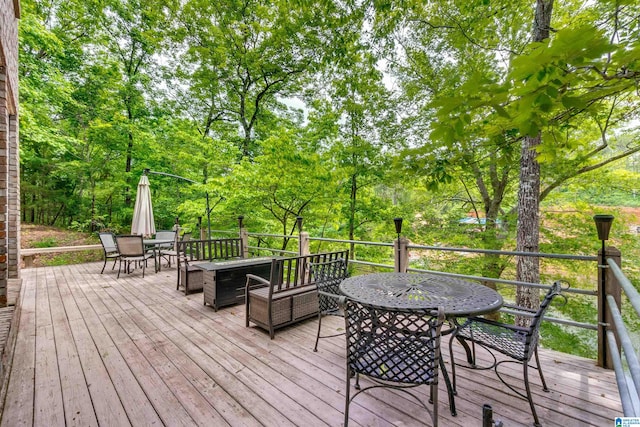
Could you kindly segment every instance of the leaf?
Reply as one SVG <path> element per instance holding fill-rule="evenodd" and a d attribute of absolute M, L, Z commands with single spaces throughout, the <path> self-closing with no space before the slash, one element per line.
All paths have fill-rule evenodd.
<path fill-rule="evenodd" d="M 579 109 L 583 109 L 587 106 L 585 102 L 582 98 L 578 97 L 566 96 L 562 98 L 562 103 L 565 108 L 572 109 L 572 108 Z"/>
<path fill-rule="evenodd" d="M 551 98 L 557 98 L 559 93 L 558 89 L 556 87 L 552 86 L 547 86 L 546 91 L 547 95 Z"/>
<path fill-rule="evenodd" d="M 380 368 L 380 373 L 381 375 L 385 375 L 387 373 L 388 369 L 384 363 L 380 365 L 379 370 Z"/>
<path fill-rule="evenodd" d="M 551 111 L 553 104 L 551 98 L 545 93 L 541 93 L 536 99 L 536 105 L 537 103 L 539 109 L 544 112 L 548 112 Z"/>
<path fill-rule="evenodd" d="M 500 105 L 495 104 L 497 105 L 492 105 L 493 108 L 499 116 L 504 118 L 506 119 L 510 119 L 511 117 L 504 108 Z"/>

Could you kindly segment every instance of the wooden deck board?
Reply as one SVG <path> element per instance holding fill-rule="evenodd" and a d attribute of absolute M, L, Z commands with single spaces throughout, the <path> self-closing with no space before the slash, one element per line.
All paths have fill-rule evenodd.
<path fill-rule="evenodd" d="M 48 295 L 55 340 L 60 383 L 62 390 L 62 404 L 66 425 L 97 426 L 98 424 L 88 388 L 84 377 L 78 353 L 71 329 L 70 323 L 66 321 L 67 316 L 60 291 L 57 286 L 48 286 Z M 49 280 L 55 279 L 49 275 Z"/>
<path fill-rule="evenodd" d="M 82 276 L 72 271 L 71 277 L 66 276 L 71 290 L 95 345 L 95 349 L 102 360 L 115 389 L 131 423 L 135 424 L 145 419 L 150 424 L 161 425 L 161 420 L 153 405 L 153 400 L 148 397 L 140 383 L 145 380 L 144 376 L 138 380 L 133 372 L 133 368 L 122 355 L 119 349 L 100 320 L 100 314 L 106 314 L 95 311 L 88 297 L 83 291 L 82 286 L 87 286 L 86 281 L 95 280 L 89 277 L 84 281 Z M 99 389 L 102 384 L 95 384 Z M 26 280 L 23 286 L 27 285 Z"/>
<path fill-rule="evenodd" d="M 54 426 L 64 425 L 64 408 L 56 348 L 48 294 L 50 288 L 55 290 L 55 286 L 48 286 L 54 283 L 52 270 L 44 270 L 42 279 L 38 281 L 36 292 L 36 331 L 35 364 L 36 368 L 35 375 L 35 392 L 34 407 L 38 409 L 34 411 L 34 424 Z"/>
<path fill-rule="evenodd" d="M 278 331 L 273 341 L 264 330 L 244 325 L 244 306 L 233 306 L 217 311 L 203 304 L 202 293 L 189 295 L 175 290 L 175 268 L 155 273 L 148 269 L 143 279 L 139 270 L 116 279 L 116 274 L 108 269 L 101 275 L 102 262 L 71 266 L 24 269 L 21 293 L 16 308 L 20 316 L 13 364 L 10 371 L 1 425 L 147 425 L 340 426 L 343 422 L 345 376 L 343 336 L 321 340 L 318 352 L 312 352 L 317 324 L 315 319 Z M 613 372 L 596 368 L 593 361 L 542 349 L 541 357 L 550 393 L 543 392 L 536 372 L 532 372 L 532 388 L 539 415 L 544 426 L 608 426 L 622 413 Z M 458 391 L 456 398 L 458 417 L 450 416 L 444 380 L 439 386 L 440 425 L 455 426 L 481 425 L 482 404 L 492 404 L 495 418 L 510 426 L 524 426 L 533 423 L 527 402 L 511 393 L 492 372 L 458 367 L 457 371 Z M 416 401 L 397 391 L 382 390 L 358 396 L 350 408 L 350 426 L 430 425 L 430 417 Z M 521 367 L 507 363 L 503 368 L 505 379 L 521 385 Z M 343 319 L 329 317 L 323 320 L 323 329 L 343 330 Z M 448 339 L 444 338 L 442 351 L 450 374 Z M 461 346 L 454 345 L 457 363 L 465 362 Z M 419 398 L 428 400 L 428 387 L 419 387 Z M 488 355 L 479 354 L 479 361 L 489 363 Z"/>
<path fill-rule="evenodd" d="M 33 426 L 35 361 L 36 320 L 35 316 L 37 271 L 33 270 L 30 286 L 22 288 L 17 301 L 19 317 L 14 326 L 18 328 L 12 365 L 10 371 L 5 373 L 9 377 L 1 421 L 3 426 Z"/>
<path fill-rule="evenodd" d="M 60 293 L 76 348 L 78 352 L 78 356 L 92 402 L 94 408 L 82 408 L 86 410 L 93 410 L 99 425 L 114 425 L 125 426 L 130 424 L 124 407 L 120 399 L 106 367 L 96 346 L 86 323 L 75 301 L 83 301 L 84 296 L 80 294 L 74 296 L 66 279 L 72 280 L 70 270 L 58 270 Z"/>

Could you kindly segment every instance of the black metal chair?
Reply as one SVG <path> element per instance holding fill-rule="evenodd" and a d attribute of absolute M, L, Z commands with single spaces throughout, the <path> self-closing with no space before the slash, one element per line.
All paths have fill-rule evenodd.
<path fill-rule="evenodd" d="M 125 263 L 125 269 L 128 274 L 131 270 L 131 263 L 137 263 L 142 265 L 142 277 L 144 277 L 145 270 L 148 259 L 153 258 L 155 263 L 155 255 L 146 251 L 144 246 L 143 237 L 140 235 L 123 235 L 119 236 L 116 236 L 116 243 L 120 254 L 119 259 L 118 279 L 121 271 L 123 260 Z"/>
<path fill-rule="evenodd" d="M 339 288 L 340 283 L 348 276 L 348 250 L 347 252 L 347 259 L 341 258 L 331 261 L 315 263 L 310 263 L 309 267 L 313 281 L 317 284 L 319 309 L 318 312 L 318 327 L 314 350 L 317 351 L 319 339 L 339 336 L 344 334 L 344 332 L 337 333 L 329 335 L 321 335 L 322 317 L 330 315 L 343 317 L 344 313 L 339 306 L 338 299 L 342 294 Z"/>
<path fill-rule="evenodd" d="M 452 344 L 455 338 L 464 346 L 467 355 L 467 359 L 471 369 L 494 369 L 499 379 L 510 389 L 519 396 L 528 400 L 536 427 L 540 425 L 532 397 L 528 375 L 529 367 L 538 370 L 544 391 L 549 391 L 546 384 L 541 367 L 538 354 L 539 329 L 541 322 L 553 299 L 557 296 L 562 296 L 566 300 L 566 296 L 562 295 L 562 281 L 556 281 L 549 290 L 537 310 L 510 305 L 505 305 L 513 314 L 528 315 L 531 319 L 530 325 L 526 327 L 503 323 L 479 317 L 470 317 L 452 333 L 449 345 L 454 391 L 456 386 L 455 362 Z M 505 381 L 498 370 L 498 365 L 509 362 L 522 364 L 526 394 L 516 389 Z M 475 343 L 487 350 L 493 358 L 493 363 L 486 367 L 479 367 L 475 365 L 476 358 Z M 498 361 L 492 350 L 502 353 L 510 358 Z M 529 362 L 535 355 L 535 366 L 530 366 Z M 470 351 L 467 341 L 472 342 L 472 347 Z"/>
<path fill-rule="evenodd" d="M 114 263 L 112 267 L 112 271 L 115 267 L 115 265 L 120 255 L 117 247 L 114 235 L 110 232 L 100 232 L 99 237 L 103 248 L 104 254 L 104 263 L 101 272 L 102 275 L 109 259 L 114 259 Z"/>
<path fill-rule="evenodd" d="M 348 427 L 349 415 L 349 406 L 353 399 L 361 393 L 373 388 L 386 387 L 405 392 L 414 397 L 431 415 L 434 427 L 438 424 L 438 375 L 440 355 L 441 328 L 445 318 L 443 308 L 432 311 L 415 312 L 392 311 L 362 304 L 340 297 L 340 304 L 345 314 L 347 353 L 345 419 L 344 426 Z M 429 385 L 433 408 L 429 408 L 426 403 L 409 390 L 419 385 Z M 360 375 L 368 377 L 373 383 L 360 388 Z M 350 392 L 351 380 L 354 375 L 356 392 L 351 396 Z"/>

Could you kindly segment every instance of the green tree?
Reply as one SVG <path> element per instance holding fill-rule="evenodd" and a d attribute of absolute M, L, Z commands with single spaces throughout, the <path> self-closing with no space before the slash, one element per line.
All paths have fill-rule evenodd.
<path fill-rule="evenodd" d="M 22 4 L 26 17 L 21 20 L 19 30 L 20 44 L 21 160 L 21 169 L 23 220 L 54 224 L 74 216 L 82 209 L 84 185 L 83 180 L 89 170 L 88 166 L 83 164 L 85 147 L 80 137 L 69 129 L 69 106 L 79 107 L 79 103 L 75 97 L 74 79 L 86 59 L 83 49 L 84 45 L 93 33 L 88 11 L 83 4 L 67 3 L 56 6 L 46 2 L 30 1 Z"/>
<path fill-rule="evenodd" d="M 608 142 L 637 111 L 637 97 L 633 95 L 637 81 L 638 47 L 637 29 L 632 23 L 638 7 L 627 3 L 601 2 L 587 6 L 567 1 L 556 11 L 552 25 L 556 30 L 550 42 L 529 42 L 526 23 L 533 21 L 528 5 L 520 2 L 490 2 L 478 1 L 455 5 L 440 3 L 412 4 L 401 12 L 387 14 L 380 27 L 386 31 L 400 27 L 406 37 L 401 39 L 402 54 L 397 67 L 406 93 L 414 101 L 419 93 L 423 98 L 420 120 L 414 120 L 413 124 L 425 124 L 433 143 L 423 143 L 417 153 L 429 168 L 428 175 L 433 182 L 447 182 L 466 175 L 457 173 L 462 168 L 470 170 L 495 153 L 505 162 L 486 162 L 482 172 L 486 178 L 474 184 L 480 194 L 483 188 L 493 188 L 494 209 L 486 205 L 487 212 L 516 212 L 518 203 L 503 208 L 503 200 L 515 201 L 509 194 L 495 190 L 496 177 L 509 177 L 497 188 L 514 189 L 514 160 L 518 158 L 514 146 L 541 133 L 541 144 L 535 146 L 535 153 L 525 148 L 524 152 L 534 155 L 541 168 L 541 188 L 539 197 L 532 193 L 536 206 L 552 190 L 571 178 L 636 151 L 637 143 L 620 152 L 610 151 Z M 538 238 L 536 230 L 525 227 L 522 234 L 533 240 L 519 244 L 519 248 L 532 247 Z M 527 180 L 531 175 L 523 175 L 520 187 L 526 189 Z M 600 130 L 600 140 L 593 139 L 593 129 Z M 499 173 L 491 175 L 492 168 Z"/>
<path fill-rule="evenodd" d="M 121 129 L 126 140 L 124 172 L 128 175 L 132 171 L 135 137 L 139 126 L 144 127 L 144 123 L 138 123 L 149 116 L 149 106 L 145 96 L 154 90 L 153 81 L 153 71 L 156 65 L 154 55 L 160 53 L 164 41 L 167 24 L 167 17 L 161 1 L 117 0 L 96 0 L 93 4 L 97 15 L 101 33 L 93 46 L 97 53 L 96 60 L 115 65 L 121 76 L 121 80 L 116 88 L 125 120 Z M 127 188 L 125 204 L 129 205 L 131 201 L 131 192 Z"/>
<path fill-rule="evenodd" d="M 231 138 L 237 145 L 240 158 L 251 157 L 259 153 L 256 140 L 258 122 L 270 111 L 283 110 L 281 99 L 296 95 L 304 75 L 320 63 L 328 29 L 321 25 L 322 15 L 314 8 L 297 3 L 252 0 L 211 2 L 199 0 L 193 0 L 186 2 L 179 14 L 180 27 L 176 29 L 176 39 L 181 56 L 176 64 L 177 75 L 185 84 L 185 89 L 177 94 L 189 108 L 189 113 L 196 121 L 203 138 Z"/>
<path fill-rule="evenodd" d="M 220 180 L 221 195 L 227 200 L 225 209 L 235 217 L 239 214 L 243 214 L 247 222 L 262 230 L 277 230 L 280 234 L 289 235 L 294 234 L 296 217 L 300 216 L 315 220 L 315 224 L 323 218 L 310 213 L 325 207 L 327 200 L 337 192 L 333 173 L 326 160 L 321 162 L 322 155 L 310 149 L 309 142 L 301 138 L 301 134 L 293 129 L 286 130 L 282 128 L 278 135 L 263 141 L 262 153 L 252 160 L 244 159 L 234 169 L 233 174 Z M 286 238 L 281 249 L 286 249 L 288 242 Z M 310 221 L 311 227 L 314 227 L 314 221 Z"/>

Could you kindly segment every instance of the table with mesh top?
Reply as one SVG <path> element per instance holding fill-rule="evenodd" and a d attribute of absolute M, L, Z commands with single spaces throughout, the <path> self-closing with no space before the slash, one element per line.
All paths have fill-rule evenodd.
<path fill-rule="evenodd" d="M 341 292 L 348 298 L 364 305 L 372 306 L 390 311 L 413 312 L 427 312 L 442 307 L 448 319 L 486 314 L 497 310 L 503 305 L 503 300 L 500 294 L 491 288 L 466 280 L 454 277 L 425 273 L 374 273 L 347 278 L 340 285 Z M 455 417 L 456 413 L 454 398 L 454 393 L 442 357 L 440 357 L 440 367 L 447 387 L 451 412 Z"/>

